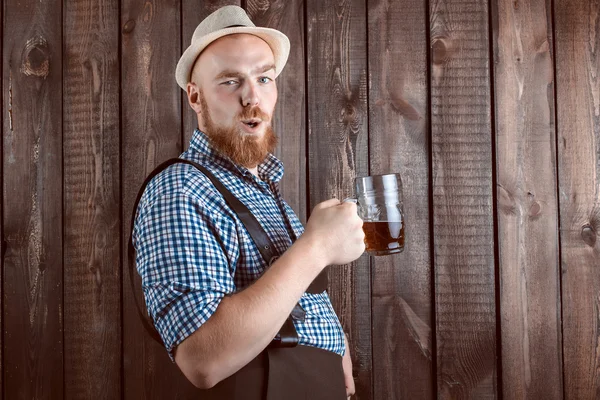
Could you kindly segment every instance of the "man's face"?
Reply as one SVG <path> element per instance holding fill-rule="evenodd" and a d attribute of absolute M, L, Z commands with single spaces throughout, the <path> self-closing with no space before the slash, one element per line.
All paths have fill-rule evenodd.
<path fill-rule="evenodd" d="M 199 127 L 210 139 L 212 144 L 236 163 L 251 168 L 262 162 L 268 152 L 272 152 L 278 140 L 273 132 L 271 122 L 277 96 L 273 53 L 267 43 L 255 36 L 246 34 L 225 36 L 214 42 L 204 50 L 196 62 L 192 75 L 192 81 L 188 86 L 188 96 L 191 106 L 199 115 Z"/>

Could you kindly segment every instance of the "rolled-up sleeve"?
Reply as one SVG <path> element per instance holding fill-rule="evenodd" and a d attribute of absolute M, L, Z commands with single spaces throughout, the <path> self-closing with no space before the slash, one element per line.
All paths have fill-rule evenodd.
<path fill-rule="evenodd" d="M 184 192 L 176 192 L 165 195 L 141 205 L 138 212 L 134 232 L 137 271 L 141 274 L 147 308 L 172 360 L 174 360 L 174 348 L 195 331 L 210 318 L 225 295 L 235 292 L 235 285 L 233 279 L 237 236 L 234 223 L 221 215 L 218 210 L 210 206 L 210 198 L 207 202 Z"/>

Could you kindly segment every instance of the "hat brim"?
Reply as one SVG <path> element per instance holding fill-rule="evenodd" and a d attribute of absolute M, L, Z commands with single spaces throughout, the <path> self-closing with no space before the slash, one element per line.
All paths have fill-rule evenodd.
<path fill-rule="evenodd" d="M 199 54 L 211 43 L 224 36 L 235 34 L 247 33 L 258 37 L 264 40 L 270 47 L 274 56 L 276 77 L 280 74 L 286 63 L 289 55 L 290 45 L 289 40 L 286 35 L 275 29 L 258 27 L 232 27 L 219 30 L 205 36 L 200 40 L 190 45 L 181 56 L 176 68 L 176 80 L 178 84 L 183 90 L 187 90 L 187 84 L 190 80 L 191 70 Z"/>

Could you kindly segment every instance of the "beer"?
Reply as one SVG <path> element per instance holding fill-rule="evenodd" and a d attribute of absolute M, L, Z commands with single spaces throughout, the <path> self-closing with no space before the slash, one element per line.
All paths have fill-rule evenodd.
<path fill-rule="evenodd" d="M 365 242 L 366 252 L 371 255 L 380 256 L 398 253 L 403 251 L 405 238 L 404 225 L 404 216 L 402 198 L 402 183 L 400 173 L 356 177 L 355 183 L 357 211 L 363 222 L 363 228 L 365 235 Z"/>
<path fill-rule="evenodd" d="M 402 251 L 404 246 L 404 229 L 403 222 L 399 222 L 378 221 L 376 222 L 363 222 L 363 230 L 365 234 L 365 239 L 366 251 L 373 255 L 384 255 L 398 253 Z"/>

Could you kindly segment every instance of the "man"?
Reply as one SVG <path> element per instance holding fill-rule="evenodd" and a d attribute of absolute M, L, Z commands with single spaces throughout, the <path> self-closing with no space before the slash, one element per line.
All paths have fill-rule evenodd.
<path fill-rule="evenodd" d="M 139 204 L 133 234 L 136 251 L 137 268 L 142 278 L 147 307 L 171 357 L 191 383 L 217 398 L 294 398 L 333 399 L 352 395 L 354 391 L 350 358 L 345 337 L 326 292 L 306 293 L 307 288 L 327 265 L 350 263 L 364 252 L 362 221 L 357 215 L 356 205 L 333 199 L 320 203 L 315 207 L 304 231 L 300 221 L 278 193 L 277 184 L 283 174 L 282 164 L 271 154 L 277 142 L 271 122 L 278 94 L 275 79 L 287 61 L 290 46 L 287 37 L 277 30 L 256 27 L 240 7 L 226 6 L 209 15 L 195 30 L 191 44 L 178 63 L 176 76 L 179 86 L 186 90 L 189 103 L 198 116 L 198 129 L 194 132 L 189 149 L 180 156 L 205 166 L 250 210 L 270 237 L 280 256 L 268 265 L 237 216 L 204 174 L 188 164 L 172 165 L 149 182 Z M 269 346 L 297 303 L 305 313 L 303 320 L 293 321 L 299 340 L 298 347 L 278 349 Z M 276 390 L 294 392 L 282 394 Z"/>

